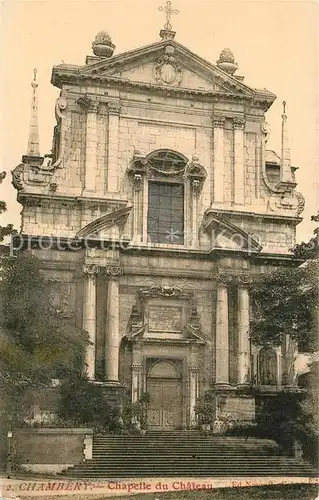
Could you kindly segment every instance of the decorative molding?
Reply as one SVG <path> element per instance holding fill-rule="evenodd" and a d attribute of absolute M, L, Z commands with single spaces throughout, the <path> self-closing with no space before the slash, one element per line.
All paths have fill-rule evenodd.
<path fill-rule="evenodd" d="M 76 102 L 79 105 L 88 112 L 93 113 L 98 113 L 100 105 L 100 103 L 98 100 L 94 100 L 85 94 L 79 97 Z"/>
<path fill-rule="evenodd" d="M 181 83 L 183 74 L 181 68 L 173 54 L 174 54 L 175 50 L 173 46 L 167 45 L 165 48 L 165 55 L 161 56 L 158 60 L 154 67 L 154 75 L 157 82 L 169 86 L 177 86 Z"/>
<path fill-rule="evenodd" d="M 206 169 L 200 164 L 198 156 L 195 154 L 193 154 L 191 162 L 188 163 L 185 168 L 185 172 L 183 177 L 186 179 L 189 178 L 192 187 L 194 191 L 199 191 L 203 185 L 207 175 Z"/>
<path fill-rule="evenodd" d="M 243 130 L 245 126 L 245 119 L 239 117 L 235 117 L 234 119 L 233 117 L 233 125 L 234 129 Z"/>
<path fill-rule="evenodd" d="M 226 285 L 232 282 L 234 278 L 235 277 L 231 274 L 229 273 L 225 273 L 219 272 L 215 277 L 218 282 L 224 285 Z"/>
<path fill-rule="evenodd" d="M 83 267 L 83 273 L 88 275 L 88 276 L 92 277 L 98 274 L 100 270 L 100 267 L 96 265 L 86 264 Z"/>
<path fill-rule="evenodd" d="M 58 98 L 57 98 L 55 106 L 55 112 L 57 121 L 63 117 L 63 112 L 66 110 L 67 106 L 67 101 L 65 97 L 61 96 Z"/>
<path fill-rule="evenodd" d="M 119 103 L 111 102 L 113 103 L 109 102 L 107 104 L 108 113 L 111 114 L 115 115 L 119 115 L 121 111 L 121 105 Z"/>
<path fill-rule="evenodd" d="M 198 373 L 200 371 L 199 367 L 195 366 L 190 366 L 188 370 L 190 371 L 188 372 Z"/>
<path fill-rule="evenodd" d="M 296 212 L 298 216 L 304 211 L 305 205 L 305 199 L 302 193 L 295 191 L 294 193 L 297 199 L 298 203 L 298 207 L 296 211 Z"/>
<path fill-rule="evenodd" d="M 132 371 L 139 371 L 139 372 L 143 370 L 143 366 L 140 364 L 132 364 L 131 367 Z"/>
<path fill-rule="evenodd" d="M 244 274 L 239 274 L 236 276 L 238 284 L 241 285 L 247 285 L 252 283 L 252 279 L 250 275 L 246 273 L 242 273 Z"/>
<path fill-rule="evenodd" d="M 224 115 L 218 114 L 214 114 L 212 118 L 212 123 L 214 128 L 224 128 L 225 122 L 226 117 Z"/>
<path fill-rule="evenodd" d="M 122 275 L 123 273 L 124 272 L 122 267 L 117 265 L 109 265 L 104 268 L 105 273 L 111 278 L 114 277 L 118 277 Z"/>
<path fill-rule="evenodd" d="M 154 298 L 159 297 L 174 298 L 185 299 L 190 300 L 194 295 L 190 292 L 183 292 L 182 288 L 171 286 L 153 286 L 153 287 L 141 289 L 138 291 L 140 297 L 145 298 L 150 298 L 150 297 Z"/>
<path fill-rule="evenodd" d="M 104 230 L 108 229 L 114 226 L 123 227 L 133 207 L 125 207 L 108 213 L 89 223 L 76 233 L 76 237 L 79 238 L 97 237 L 100 232 Z"/>

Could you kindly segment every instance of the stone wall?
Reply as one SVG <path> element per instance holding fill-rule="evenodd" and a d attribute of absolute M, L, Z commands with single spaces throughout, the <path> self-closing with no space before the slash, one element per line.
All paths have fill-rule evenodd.
<path fill-rule="evenodd" d="M 82 461 L 86 458 L 92 458 L 92 444 L 93 430 L 85 428 L 37 428 L 32 429 L 17 429 L 13 431 L 13 449 L 17 462 L 25 468 L 34 472 L 48 472 L 55 473 L 60 472 L 65 468 L 73 465 Z"/>

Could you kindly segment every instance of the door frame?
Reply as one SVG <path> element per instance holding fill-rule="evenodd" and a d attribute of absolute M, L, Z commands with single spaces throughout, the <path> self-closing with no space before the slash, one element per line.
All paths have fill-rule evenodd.
<path fill-rule="evenodd" d="M 147 392 L 148 386 L 148 381 L 157 381 L 162 382 L 171 380 L 179 383 L 180 389 L 180 422 L 178 427 L 184 428 L 186 423 L 185 420 L 186 413 L 185 404 L 185 383 L 183 375 L 184 358 L 167 357 L 154 357 L 145 357 L 145 386 Z M 174 367 L 176 371 L 177 377 L 154 377 L 148 376 L 151 370 L 154 365 L 161 362 L 166 362 L 171 363 Z M 163 428 L 160 430 L 164 430 Z"/>

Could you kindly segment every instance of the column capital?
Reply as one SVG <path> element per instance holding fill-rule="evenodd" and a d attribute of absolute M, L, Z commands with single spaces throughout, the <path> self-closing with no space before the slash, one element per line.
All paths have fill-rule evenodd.
<path fill-rule="evenodd" d="M 76 102 L 83 108 L 88 112 L 95 113 L 97 113 L 99 109 L 100 102 L 96 100 L 94 100 L 88 96 L 87 95 L 83 95 L 79 97 Z"/>
<path fill-rule="evenodd" d="M 226 285 L 232 282 L 234 278 L 232 274 L 225 272 L 219 272 L 215 277 L 218 284 Z"/>
<path fill-rule="evenodd" d="M 199 371 L 199 367 L 195 366 L 190 366 L 189 368 L 189 372 L 194 373 L 198 373 Z"/>
<path fill-rule="evenodd" d="M 132 371 L 141 371 L 143 370 L 143 366 L 140 364 L 132 364 L 131 367 Z"/>
<path fill-rule="evenodd" d="M 111 114 L 115 115 L 119 115 L 121 111 L 121 105 L 119 103 L 113 102 L 108 102 L 107 105 L 108 113 Z"/>
<path fill-rule="evenodd" d="M 236 276 L 236 280 L 238 284 L 238 285 L 242 286 L 242 287 L 246 285 L 246 286 L 252 283 L 252 279 L 250 275 L 246 273 L 241 273 Z"/>
<path fill-rule="evenodd" d="M 233 118 L 233 126 L 235 130 L 243 130 L 245 125 L 245 119 L 240 117 L 237 117 Z"/>
<path fill-rule="evenodd" d="M 110 265 L 105 267 L 105 273 L 111 278 L 115 278 L 121 276 L 123 273 L 123 269 L 121 266 L 115 265 Z"/>
<path fill-rule="evenodd" d="M 83 273 L 90 276 L 94 276 L 97 275 L 100 269 L 99 266 L 91 264 L 86 264 L 84 265 L 83 266 Z"/>
<path fill-rule="evenodd" d="M 221 114 L 217 114 L 217 113 L 212 116 L 212 123 L 214 128 L 224 128 L 225 120 L 225 116 Z"/>

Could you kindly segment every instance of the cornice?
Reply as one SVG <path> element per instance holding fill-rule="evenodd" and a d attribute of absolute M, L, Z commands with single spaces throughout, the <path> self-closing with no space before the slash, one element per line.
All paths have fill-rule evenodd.
<path fill-rule="evenodd" d="M 263 213 L 255 212 L 251 212 L 236 210 L 228 210 L 215 208 L 211 208 L 212 213 L 216 213 L 216 215 L 222 216 L 226 215 L 227 216 L 236 216 L 246 218 L 254 218 L 274 220 L 281 221 L 288 223 L 294 224 L 295 225 L 299 224 L 303 219 L 299 217 L 291 216 L 276 214 Z"/>

